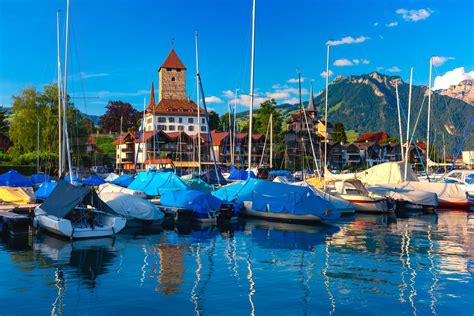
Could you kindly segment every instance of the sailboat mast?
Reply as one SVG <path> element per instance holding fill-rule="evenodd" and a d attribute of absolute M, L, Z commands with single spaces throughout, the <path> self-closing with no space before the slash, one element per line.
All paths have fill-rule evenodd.
<path fill-rule="evenodd" d="M 410 70 L 410 74 L 409 95 L 408 103 L 407 124 L 407 131 L 406 135 L 407 139 L 406 138 L 407 147 L 405 157 L 405 162 L 404 179 L 406 182 L 407 176 L 408 163 L 409 157 L 410 137 L 410 127 L 411 107 L 412 87 L 413 67 Z"/>
<path fill-rule="evenodd" d="M 396 95 L 397 109 L 398 115 L 399 135 L 400 142 L 401 156 L 403 162 L 404 160 L 404 156 L 403 139 L 402 124 L 401 117 L 400 104 L 398 88 L 399 81 L 397 80 L 395 85 Z"/>
<path fill-rule="evenodd" d="M 236 138 L 236 130 L 237 130 L 236 126 L 237 122 L 236 124 L 237 103 L 238 95 L 237 96 L 239 89 L 237 88 L 235 89 L 234 104 L 233 123 L 233 152 L 235 156 Z M 233 157 L 234 160 L 233 161 L 235 164 L 235 158 Z"/>
<path fill-rule="evenodd" d="M 324 174 L 326 173 L 327 165 L 327 154 L 328 134 L 328 94 L 329 74 L 329 70 L 330 50 L 330 45 L 328 42 L 327 47 L 327 57 L 326 72 L 325 93 L 325 124 L 324 122 L 325 128 L 325 136 L 324 157 Z"/>
<path fill-rule="evenodd" d="M 37 173 L 39 173 L 39 168 L 40 170 L 39 164 L 40 156 L 39 152 L 40 140 L 40 123 L 38 119 L 37 124 Z"/>
<path fill-rule="evenodd" d="M 250 83 L 250 97 L 249 120 L 249 128 L 248 151 L 248 178 L 250 178 L 251 170 L 252 162 L 251 164 L 252 150 L 252 144 L 253 114 L 254 92 L 254 68 L 255 46 L 255 31 L 256 9 L 256 0 L 253 0 L 252 15 L 252 33 L 251 56 L 251 60 Z"/>
<path fill-rule="evenodd" d="M 270 158 L 269 156 L 270 164 L 270 169 L 274 168 L 273 167 L 273 113 L 271 113 L 270 116 Z"/>
<path fill-rule="evenodd" d="M 58 94 L 58 142 L 59 146 L 58 151 L 58 177 L 61 178 L 63 171 L 62 166 L 63 168 L 63 164 L 62 160 L 63 158 L 62 151 L 62 113 L 61 109 L 62 105 L 61 86 L 61 78 L 62 76 L 61 71 L 60 48 L 60 26 L 59 17 L 60 9 L 57 12 L 57 64 L 58 80 L 57 84 Z"/>
<path fill-rule="evenodd" d="M 68 135 L 67 124 L 67 84 L 68 62 L 68 51 L 69 29 L 69 16 L 70 2 L 71 1 L 67 0 L 66 21 L 66 28 L 65 51 L 65 59 L 64 82 L 63 105 L 63 118 L 64 138 L 66 145 L 67 157 L 68 167 L 70 178 L 70 182 L 73 183 L 72 171 L 71 154 Z"/>
<path fill-rule="evenodd" d="M 196 30 L 195 37 L 195 41 L 196 73 L 196 83 L 197 111 L 198 129 L 197 133 L 198 137 L 198 170 L 199 176 L 201 173 L 201 135 L 200 102 L 200 88 L 199 79 L 200 81 L 199 74 L 199 65 L 198 44 L 198 33 Z M 209 133 L 212 131 L 208 131 Z M 211 146 L 213 145 L 212 143 Z"/>
<path fill-rule="evenodd" d="M 233 134 L 232 121 L 231 106 L 229 102 L 228 105 L 228 111 L 229 125 L 230 143 L 230 149 L 231 161 L 231 165 L 234 165 L 233 145 Z"/>
<path fill-rule="evenodd" d="M 431 100 L 432 72 L 432 58 L 430 57 L 429 81 L 428 90 L 428 103 L 427 132 L 426 157 L 427 171 L 427 173 L 429 169 L 430 153 L 430 128 L 431 108 Z M 428 180 L 429 182 L 429 178 L 428 176 Z"/>

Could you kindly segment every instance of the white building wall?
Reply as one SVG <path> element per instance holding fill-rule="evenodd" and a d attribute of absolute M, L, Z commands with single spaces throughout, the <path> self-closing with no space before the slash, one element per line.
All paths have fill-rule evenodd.
<path fill-rule="evenodd" d="M 197 116 L 183 115 L 155 115 L 155 130 L 161 129 L 166 132 L 171 132 L 184 131 L 189 135 L 193 135 L 197 134 L 197 127 L 198 125 L 197 120 Z M 153 115 L 147 115 L 145 119 L 145 131 L 153 131 Z M 208 131 L 205 116 L 200 116 L 201 122 L 201 133 L 208 133 Z"/>

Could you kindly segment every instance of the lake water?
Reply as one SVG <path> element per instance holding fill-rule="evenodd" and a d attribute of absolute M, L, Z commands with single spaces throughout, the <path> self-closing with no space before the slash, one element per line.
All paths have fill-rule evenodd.
<path fill-rule="evenodd" d="M 170 230 L 155 229 L 126 231 L 115 238 L 69 242 L 43 233 L 26 239 L 9 239 L 0 244 L 0 315 L 128 315 L 135 314 L 188 315 L 392 315 L 474 315 L 474 214 L 454 212 L 440 212 L 439 216 L 425 215 L 406 218 L 366 215 L 344 218 L 333 227 L 311 227 L 249 220 L 230 228 L 201 227 L 192 229 Z"/>

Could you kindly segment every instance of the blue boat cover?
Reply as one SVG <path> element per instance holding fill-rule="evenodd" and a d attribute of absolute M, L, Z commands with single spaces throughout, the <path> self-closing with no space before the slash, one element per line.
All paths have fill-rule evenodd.
<path fill-rule="evenodd" d="M 226 186 L 214 192 L 213 195 L 225 201 L 234 202 L 238 203 L 242 205 L 244 201 L 252 201 L 252 209 L 256 211 L 278 213 L 283 213 L 299 215 L 313 215 L 318 216 L 324 220 L 330 220 L 340 218 L 340 213 L 328 202 L 314 193 L 309 187 L 289 185 L 291 184 L 280 183 L 257 179 L 248 179 L 248 180 Z M 326 214 L 327 210 L 331 210 L 330 214 Z"/>
<path fill-rule="evenodd" d="M 116 180 L 111 181 L 112 184 L 118 185 L 124 187 L 128 187 L 133 181 L 133 177 L 130 175 L 122 175 L 115 179 Z"/>
<path fill-rule="evenodd" d="M 231 172 L 229 177 L 227 178 L 230 180 L 246 180 L 248 176 L 248 172 L 244 170 L 240 170 L 233 166 L 231 166 Z M 250 177 L 255 179 L 256 177 L 252 170 L 250 173 Z"/>
<path fill-rule="evenodd" d="M 31 181 L 34 185 L 36 184 L 40 184 L 45 182 L 49 182 L 51 179 L 51 177 L 49 175 L 45 174 L 32 174 L 31 177 Z"/>
<path fill-rule="evenodd" d="M 200 178 L 209 184 L 215 185 L 218 184 L 222 185 L 227 184 L 227 182 L 225 178 L 223 176 L 219 169 L 216 176 L 216 170 L 214 169 L 206 171 L 202 174 L 201 174 Z M 218 180 L 219 178 L 219 182 Z"/>
<path fill-rule="evenodd" d="M 171 191 L 173 192 L 177 191 L 186 190 L 190 188 L 177 176 L 171 172 L 163 172 L 149 171 L 147 172 L 140 172 L 138 175 L 128 187 L 130 189 L 142 191 L 148 196 L 160 196 L 167 192 Z"/>
<path fill-rule="evenodd" d="M 195 190 L 183 190 L 185 191 L 167 192 L 160 196 L 160 204 L 164 206 L 173 207 L 192 210 L 194 215 L 198 217 L 208 217 L 207 214 L 212 210 L 220 209 L 223 202 L 219 199 L 210 194 L 202 192 Z"/>
<path fill-rule="evenodd" d="M 287 178 L 289 180 L 293 179 L 293 177 L 290 171 L 286 170 L 271 170 L 269 174 L 271 178 L 274 178 L 278 176 Z"/>
<path fill-rule="evenodd" d="M 44 182 L 40 185 L 38 189 L 35 193 L 36 198 L 40 200 L 44 200 L 47 199 L 56 186 L 58 184 L 54 181 L 50 182 Z"/>
<path fill-rule="evenodd" d="M 183 179 L 183 183 L 184 181 L 191 189 L 199 191 L 206 193 L 210 193 L 214 191 L 215 190 L 214 186 L 211 185 L 199 178 L 194 178 L 194 177 L 190 179 Z"/>
<path fill-rule="evenodd" d="M 30 187 L 32 186 L 32 182 L 27 178 L 15 170 L 13 169 L 1 175 L 0 176 L 0 186 L 17 187 Z"/>
<path fill-rule="evenodd" d="M 73 175 L 72 178 L 72 182 L 75 183 L 79 183 L 79 178 L 77 176 Z M 71 181 L 71 177 L 68 175 L 64 177 L 64 181 L 70 183 Z"/>
<path fill-rule="evenodd" d="M 107 182 L 104 179 L 99 176 L 95 175 L 92 175 L 86 178 L 82 181 L 83 184 L 89 186 L 97 186 Z"/>

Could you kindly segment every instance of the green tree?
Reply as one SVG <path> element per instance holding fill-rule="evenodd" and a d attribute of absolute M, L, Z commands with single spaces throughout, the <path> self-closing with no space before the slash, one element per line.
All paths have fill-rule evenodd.
<path fill-rule="evenodd" d="M 8 134 L 9 125 L 7 120 L 8 118 L 8 114 L 7 109 L 3 108 L 5 107 L 0 107 L 0 133 L 7 134 Z"/>
<path fill-rule="evenodd" d="M 343 123 L 338 121 L 338 122 L 335 123 L 332 130 L 331 137 L 332 140 L 338 143 L 347 143 L 347 138 L 344 125 L 343 124 Z"/>
<path fill-rule="evenodd" d="M 280 114 L 276 108 L 276 101 L 273 99 L 261 103 L 260 108 L 257 109 L 254 116 L 253 125 L 253 129 L 254 133 L 259 133 L 265 135 L 267 131 L 268 127 L 270 123 L 270 115 L 272 115 L 273 137 L 274 143 L 282 141 L 282 131 L 283 119 Z"/>
<path fill-rule="evenodd" d="M 132 129 L 132 130 L 137 128 L 137 124 L 141 117 L 141 113 L 135 109 L 133 107 L 130 103 L 125 102 L 121 101 L 109 101 L 106 107 L 107 111 L 104 115 L 99 118 L 99 124 L 104 131 L 120 132 L 121 117 L 122 119 L 122 130 L 125 131 Z"/>
<path fill-rule="evenodd" d="M 218 113 L 214 111 L 210 111 L 209 113 L 208 111 L 209 120 L 210 130 L 218 130 L 220 126 L 220 121 Z"/>

